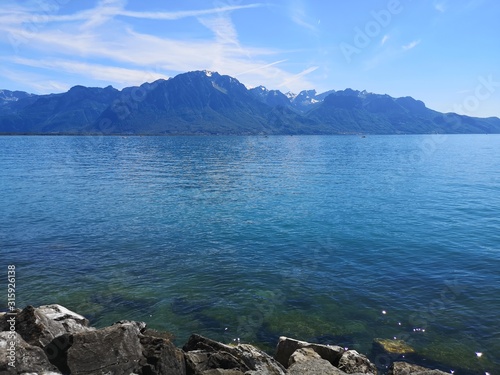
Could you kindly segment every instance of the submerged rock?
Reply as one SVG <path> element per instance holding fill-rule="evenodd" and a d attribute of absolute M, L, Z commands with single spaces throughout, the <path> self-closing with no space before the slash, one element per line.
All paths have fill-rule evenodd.
<path fill-rule="evenodd" d="M 416 351 L 412 347 L 402 340 L 396 339 L 387 339 L 375 338 L 373 343 L 376 348 L 381 350 L 387 353 L 394 354 L 404 354 L 413 353 Z"/>

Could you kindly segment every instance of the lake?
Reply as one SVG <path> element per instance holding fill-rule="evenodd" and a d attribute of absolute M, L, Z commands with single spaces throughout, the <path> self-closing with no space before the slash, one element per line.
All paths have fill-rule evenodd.
<path fill-rule="evenodd" d="M 146 321 L 153 328 L 172 332 L 181 346 L 193 331 L 227 343 L 239 339 L 271 352 L 280 335 L 328 344 L 338 344 L 368 355 L 381 369 L 392 359 L 372 351 L 373 338 L 402 338 L 418 351 L 410 360 L 460 374 L 485 374 L 500 366 L 500 135 L 438 135 L 411 136 L 353 136 L 154 137 L 0 136 L 0 184 L 1 198 L 0 237 L 2 274 L 10 263 L 17 269 L 17 306 L 58 303 L 86 316 L 98 327 L 123 319 Z M 7 309 L 7 298 L 0 299 L 0 309 Z"/>

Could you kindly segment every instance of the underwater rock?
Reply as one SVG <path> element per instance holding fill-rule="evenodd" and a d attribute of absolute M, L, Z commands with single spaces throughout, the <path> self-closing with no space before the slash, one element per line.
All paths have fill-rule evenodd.
<path fill-rule="evenodd" d="M 394 354 L 404 354 L 413 353 L 416 351 L 412 347 L 402 340 L 396 339 L 388 339 L 374 338 L 373 344 L 376 348 L 381 350 L 387 353 Z"/>
<path fill-rule="evenodd" d="M 437 370 L 431 370 L 427 368 L 405 362 L 397 361 L 399 362 L 393 362 L 391 366 L 388 371 L 388 375 L 448 375 L 448 373 Z"/>

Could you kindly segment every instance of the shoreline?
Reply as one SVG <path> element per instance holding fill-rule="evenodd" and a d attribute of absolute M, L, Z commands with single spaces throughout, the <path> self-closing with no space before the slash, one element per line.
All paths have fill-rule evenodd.
<path fill-rule="evenodd" d="M 336 345 L 327 345 L 305 342 L 283 336 L 279 338 L 274 355 L 267 354 L 253 345 L 238 342 L 226 344 L 192 333 L 187 343 L 180 349 L 172 343 L 173 336 L 167 332 L 161 332 L 148 328 L 146 323 L 121 320 L 109 326 L 98 329 L 90 326 L 86 318 L 60 305 L 53 304 L 36 307 L 30 306 L 7 313 L 0 313 L 0 347 L 8 347 L 6 363 L 0 362 L 0 370 L 5 370 L 7 374 L 20 374 L 28 371 L 46 375 L 67 374 L 130 373 L 147 375 L 158 374 L 180 375 L 255 374 L 301 374 L 305 375 L 324 374 L 369 374 L 373 375 L 386 374 L 392 375 L 423 374 L 443 375 L 448 373 L 410 363 L 413 349 L 401 340 L 391 340 L 375 339 L 374 346 L 378 353 L 373 364 L 364 354 Z M 455 374 L 466 374 L 461 370 L 457 370 Z M 10 323 L 14 318 L 15 324 Z"/>

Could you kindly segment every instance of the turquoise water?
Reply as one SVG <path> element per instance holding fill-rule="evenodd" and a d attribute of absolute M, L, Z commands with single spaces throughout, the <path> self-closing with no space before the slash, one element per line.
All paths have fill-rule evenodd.
<path fill-rule="evenodd" d="M 60 303 L 87 316 L 98 327 L 123 319 L 145 320 L 154 328 L 173 332 L 181 345 L 193 331 L 227 342 L 238 338 L 271 351 L 280 335 L 349 347 L 369 355 L 381 368 L 392 359 L 372 351 L 372 338 L 403 338 L 418 351 L 409 359 L 460 374 L 494 374 L 500 363 L 500 135 L 429 135 L 425 136 L 368 136 L 180 137 L 0 137 L 0 186 L 1 196 L 0 239 L 2 268 L 15 263 L 17 270 L 17 306 Z M 3 297 L 0 308 L 6 309 L 7 303 Z"/>

